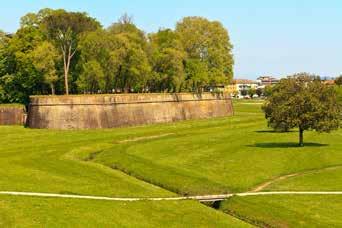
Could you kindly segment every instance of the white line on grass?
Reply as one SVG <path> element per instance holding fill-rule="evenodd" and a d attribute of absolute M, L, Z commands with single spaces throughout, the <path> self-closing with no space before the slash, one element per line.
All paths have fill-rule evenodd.
<path fill-rule="evenodd" d="M 95 196 L 83 195 L 61 194 L 47 193 L 25 192 L 0 191 L 0 195 L 28 196 L 42 197 L 59 198 L 87 199 L 99 200 L 116 201 L 150 201 L 173 200 L 189 200 L 210 201 L 214 201 L 223 200 L 229 198 L 233 196 L 247 196 L 270 195 L 342 195 L 342 191 L 314 191 L 310 192 L 306 191 L 287 191 L 265 192 L 252 192 L 238 193 L 215 195 L 192 196 L 174 197 L 156 197 L 142 198 L 138 197 L 132 198 L 113 197 Z"/>

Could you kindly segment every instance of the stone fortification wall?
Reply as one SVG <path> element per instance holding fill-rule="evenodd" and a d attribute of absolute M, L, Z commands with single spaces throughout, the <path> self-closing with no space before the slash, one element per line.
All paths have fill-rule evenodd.
<path fill-rule="evenodd" d="M 34 128 L 70 129 L 108 128 L 156 123 L 170 122 L 182 120 L 227 116 L 232 115 L 233 111 L 232 103 L 230 97 L 225 94 L 219 94 L 204 93 L 200 95 L 188 93 L 172 94 L 152 94 L 126 94 L 104 95 L 87 95 L 65 96 L 31 96 L 30 101 L 27 123 L 29 127 Z"/>
<path fill-rule="evenodd" d="M 0 125 L 23 125 L 25 121 L 25 110 L 24 106 L 14 105 L 16 106 L 8 105 L 1 105 L 0 103 Z"/>

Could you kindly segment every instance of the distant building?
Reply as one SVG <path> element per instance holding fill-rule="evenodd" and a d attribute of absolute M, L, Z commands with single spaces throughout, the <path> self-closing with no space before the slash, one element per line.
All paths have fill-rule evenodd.
<path fill-rule="evenodd" d="M 335 85 L 335 80 L 322 80 L 322 83 L 326 85 Z"/>
<path fill-rule="evenodd" d="M 257 89 L 259 85 L 257 81 L 245 79 L 235 79 L 231 84 L 226 87 L 226 91 L 228 92 L 233 96 L 240 98 L 246 97 L 247 96 L 246 93 L 249 89 L 254 88 L 252 89 Z"/>
<path fill-rule="evenodd" d="M 279 81 L 280 80 L 270 76 L 261 76 L 257 78 L 257 82 L 260 84 L 258 85 L 264 87 L 268 85 L 273 85 L 278 83 Z"/>

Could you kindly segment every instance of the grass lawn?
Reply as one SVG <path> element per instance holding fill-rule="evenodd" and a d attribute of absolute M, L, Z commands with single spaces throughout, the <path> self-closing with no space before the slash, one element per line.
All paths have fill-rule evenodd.
<path fill-rule="evenodd" d="M 300 175 L 293 177 L 277 182 L 275 182 L 267 187 L 266 190 L 275 191 L 342 191 L 342 166 L 338 167 L 334 167 L 330 169 L 314 171 L 306 174 Z"/>
<path fill-rule="evenodd" d="M 234 215 L 259 226 L 272 227 L 342 227 L 342 196 L 317 196 L 319 195 L 309 196 L 286 196 L 288 195 L 277 196 L 271 195 L 273 196 L 258 196 L 238 197 L 234 197 L 221 203 L 220 210 Z"/>
<path fill-rule="evenodd" d="M 0 226 L 3 227 L 100 227 L 199 227 L 249 227 L 248 224 L 242 222 L 221 212 L 207 207 L 197 202 L 191 201 L 169 201 L 147 202 L 143 201 L 139 202 L 113 202 L 93 200 L 65 199 L 39 198 L 29 197 L 0 196 Z"/>
<path fill-rule="evenodd" d="M 260 110 L 260 101 L 242 101 L 234 101 L 235 116 L 231 117 L 134 127 L 103 130 L 65 131 L 29 129 L 17 126 L 0 126 L 0 191 L 19 191 L 78 194 L 117 197 L 156 197 L 181 195 L 209 194 L 247 191 L 263 183 L 283 175 L 295 173 L 304 174 L 275 182 L 268 186 L 266 190 L 300 190 L 313 191 L 328 190 L 341 191 L 341 169 L 323 169 L 329 167 L 342 165 L 342 129 L 328 134 L 320 134 L 313 132 L 305 132 L 305 148 L 297 147 L 298 133 L 294 131 L 287 133 L 276 133 L 267 128 L 265 120 Z M 16 196 L 0 196 L 0 225 L 46 226 L 107 226 L 111 225 L 150 226 L 235 226 L 244 224 L 226 214 L 204 206 L 197 202 L 191 201 L 169 202 L 107 202 L 92 200 L 39 198 Z M 322 217 L 322 224 L 334 224 L 341 215 L 341 196 L 324 197 L 316 196 L 257 196 L 255 197 L 235 197 L 222 204 L 223 211 L 236 210 L 239 215 L 267 223 L 274 221 L 281 223 L 293 225 L 297 220 L 291 218 L 292 213 L 297 214 L 304 225 L 316 222 L 309 212 L 309 208 L 317 209 L 317 215 Z M 332 211 L 324 207 L 323 203 L 331 205 Z"/>
<path fill-rule="evenodd" d="M 152 196 L 170 196 L 174 194 L 163 189 L 138 180 L 123 173 L 109 168 L 102 165 L 83 161 L 81 158 L 91 152 L 107 147 L 115 136 L 120 137 L 117 132 L 111 132 L 107 131 L 99 132 L 95 131 L 91 132 L 64 132 L 44 130 L 33 130 L 20 127 L 0 127 L 0 136 L 1 140 L 0 147 L 0 191 L 23 191 L 61 193 L 97 195 L 104 196 L 120 196 L 124 197 L 133 196 L 147 197 Z"/>
<path fill-rule="evenodd" d="M 93 161 L 121 170 L 129 174 L 174 192 L 186 195 L 237 192 L 243 192 L 251 189 L 259 184 L 282 175 L 333 166 L 342 164 L 342 130 L 336 131 L 330 134 L 321 134 L 314 132 L 305 132 L 304 136 L 306 144 L 304 148 L 297 147 L 298 135 L 296 131 L 285 133 L 275 133 L 266 127 L 266 123 L 260 108 L 260 101 L 255 102 L 242 100 L 235 102 L 235 117 L 221 118 L 210 120 L 192 121 L 160 126 L 162 134 L 168 133 L 169 135 L 157 138 L 119 143 L 98 153 L 93 157 Z"/>
<path fill-rule="evenodd" d="M 7 108 L 12 108 L 10 107 L 17 108 L 24 108 L 24 105 L 23 104 L 11 103 L 10 104 L 4 103 L 0 103 L 0 108 L 4 107 Z"/>

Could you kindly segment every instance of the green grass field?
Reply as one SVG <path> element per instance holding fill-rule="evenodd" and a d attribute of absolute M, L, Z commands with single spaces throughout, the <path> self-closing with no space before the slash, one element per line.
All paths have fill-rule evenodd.
<path fill-rule="evenodd" d="M 65 199 L 39 198 L 29 197 L 0 196 L 0 226 L 3 227 L 100 227 L 197 227 L 248 227 L 248 224 L 244 223 L 237 219 L 193 201 L 167 201 L 149 202 L 145 201 L 137 202 L 113 202 L 93 200 Z"/>
<path fill-rule="evenodd" d="M 238 197 L 234 197 L 223 202 L 219 209 L 256 225 L 268 227 L 342 227 L 342 222 L 341 218 L 342 214 L 342 196 L 320 196 L 316 195 L 312 196 L 302 196 L 287 195 L 273 196 L 260 196 Z"/>
<path fill-rule="evenodd" d="M 259 184 L 282 175 L 333 166 L 342 165 L 342 130 L 329 134 L 321 134 L 310 132 L 305 132 L 306 148 L 297 147 L 298 133 L 294 131 L 289 133 L 276 133 L 266 128 L 266 123 L 260 109 L 259 103 L 255 104 L 241 101 L 235 104 L 235 117 L 218 119 L 207 121 L 191 121 L 175 125 L 163 126 L 162 134 L 169 133 L 170 135 L 159 138 L 120 143 L 97 154 L 93 160 L 110 167 L 114 167 L 138 178 L 184 195 L 223 193 L 248 191 Z"/>
<path fill-rule="evenodd" d="M 342 129 L 328 134 L 321 134 L 314 132 L 305 132 L 306 147 L 297 147 L 298 133 L 294 131 L 287 133 L 276 133 L 266 127 L 266 122 L 260 109 L 261 101 L 247 101 L 243 100 L 234 102 L 235 116 L 208 120 L 187 121 L 167 124 L 103 130 L 65 131 L 28 129 L 17 126 L 0 126 L 0 191 L 20 191 L 120 197 L 167 197 L 171 196 L 241 192 L 252 190 L 266 182 L 270 182 L 262 191 L 342 191 Z M 317 226 L 327 226 L 338 223 L 342 215 L 342 196 L 264 196 L 234 197 L 221 204 L 221 212 L 194 201 L 122 202 L 106 202 L 94 200 L 41 198 L 37 197 L 9 196 L 0 196 L 0 226 L 89 226 L 175 226 L 234 227 L 248 225 L 228 214 L 236 216 L 254 224 L 263 224 L 279 226 L 311 226 L 317 222 Z M 278 178 L 289 174 L 297 175 L 284 179 Z"/>

